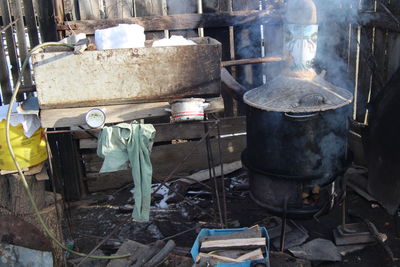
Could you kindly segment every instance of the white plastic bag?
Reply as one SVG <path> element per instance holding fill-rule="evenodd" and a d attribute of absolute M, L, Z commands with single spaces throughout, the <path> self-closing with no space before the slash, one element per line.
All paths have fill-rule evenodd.
<path fill-rule="evenodd" d="M 144 29 L 142 26 L 135 24 L 119 24 L 118 26 L 100 30 L 95 30 L 95 40 L 96 46 L 98 50 L 114 49 L 125 48 L 130 48 L 145 47 L 145 38 Z"/>

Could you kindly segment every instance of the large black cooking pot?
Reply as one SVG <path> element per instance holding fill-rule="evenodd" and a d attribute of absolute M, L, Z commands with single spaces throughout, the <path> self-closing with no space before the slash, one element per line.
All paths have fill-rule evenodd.
<path fill-rule="evenodd" d="M 345 169 L 347 145 L 347 120 L 350 110 L 349 104 L 352 100 L 352 94 L 346 90 L 333 86 L 320 77 L 312 79 L 302 79 L 282 76 L 275 79 L 268 84 L 252 90 L 246 93 L 243 98 L 247 105 L 247 148 L 243 153 L 242 157 L 244 164 L 256 171 L 277 176 L 283 176 L 290 179 L 322 179 L 327 181 Z"/>
<path fill-rule="evenodd" d="M 297 178 L 305 177 L 307 179 L 324 176 L 328 177 L 340 172 L 344 169 L 346 161 L 347 139 L 347 122 L 346 118 L 349 113 L 349 105 L 333 110 L 309 113 L 292 113 L 267 111 L 249 106 L 247 108 L 247 148 L 244 152 L 242 157 L 245 164 L 260 171 L 277 175 L 291 176 Z"/>

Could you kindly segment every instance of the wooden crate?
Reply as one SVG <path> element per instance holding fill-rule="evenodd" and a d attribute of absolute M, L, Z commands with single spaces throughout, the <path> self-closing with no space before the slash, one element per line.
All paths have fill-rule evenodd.
<path fill-rule="evenodd" d="M 39 102 L 41 109 L 90 106 L 156 101 L 192 96 L 214 96 L 220 94 L 220 76 L 221 46 L 219 42 L 210 38 L 192 38 L 198 45 L 163 47 L 151 47 L 128 49 L 118 49 L 95 51 L 86 51 L 80 55 L 76 55 L 72 52 L 54 52 L 36 53 L 32 58 L 35 79 Z"/>

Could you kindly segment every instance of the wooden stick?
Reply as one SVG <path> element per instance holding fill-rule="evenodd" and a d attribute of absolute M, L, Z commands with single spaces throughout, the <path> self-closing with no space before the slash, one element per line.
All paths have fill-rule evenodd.
<path fill-rule="evenodd" d="M 196 261 L 197 263 L 200 259 L 201 258 L 213 258 L 221 260 L 228 263 L 236 263 L 240 262 L 239 260 L 227 257 L 214 254 L 208 253 L 201 253 L 203 252 L 199 253 L 197 257 L 196 256 Z"/>
<path fill-rule="evenodd" d="M 263 256 L 261 248 L 259 248 L 255 250 L 245 254 L 235 259 L 241 262 L 249 260 L 254 260 L 263 258 Z"/>
<path fill-rule="evenodd" d="M 238 248 L 261 247 L 265 246 L 266 242 L 266 238 L 242 238 L 240 239 L 216 240 L 202 242 L 200 250 L 203 251 L 209 251 L 221 249 L 232 248 Z"/>
<path fill-rule="evenodd" d="M 263 63 L 278 62 L 284 61 L 282 57 L 262 57 L 260 58 L 242 59 L 238 60 L 222 61 L 221 64 L 222 67 L 236 66 L 238 65 L 257 64 Z"/>

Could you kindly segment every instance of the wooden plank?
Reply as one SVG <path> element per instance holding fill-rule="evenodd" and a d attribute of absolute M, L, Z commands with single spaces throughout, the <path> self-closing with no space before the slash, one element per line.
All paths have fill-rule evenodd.
<path fill-rule="evenodd" d="M 25 18 L 26 24 L 28 31 L 29 39 L 31 48 L 32 48 L 39 44 L 39 38 L 35 13 L 32 0 L 23 0 Z"/>
<path fill-rule="evenodd" d="M 173 140 L 180 139 L 195 139 L 199 138 L 203 135 L 204 127 L 203 123 L 195 122 L 190 123 L 160 124 L 155 125 L 156 133 L 155 142 L 160 142 Z M 242 133 L 246 132 L 246 121 L 245 117 L 237 117 L 231 118 L 221 119 L 220 128 L 221 135 L 231 134 L 238 133 Z M 217 132 L 215 128 L 213 128 L 210 133 L 211 136 L 216 136 Z"/>
<path fill-rule="evenodd" d="M 165 0 L 134 0 L 135 4 L 135 17 L 140 17 L 158 15 L 167 15 L 167 11 L 165 7 L 166 5 Z M 147 40 L 156 39 L 160 39 L 164 37 L 164 32 L 160 31 L 156 32 L 147 32 L 146 34 L 146 38 Z M 164 1 L 164 6 L 163 4 Z"/>
<path fill-rule="evenodd" d="M 134 7 L 133 0 L 106 0 L 104 1 L 105 5 L 105 8 L 104 6 L 105 12 L 105 18 L 107 19 L 120 18 L 133 17 L 134 15 Z"/>
<path fill-rule="evenodd" d="M 267 24 L 263 23 L 255 22 L 250 25 L 242 25 L 234 27 L 235 56 L 235 59 L 252 58 L 262 57 L 261 38 L 261 24 Z M 262 65 L 246 65 L 236 67 L 236 80 L 246 88 L 251 89 L 262 85 Z M 259 10 L 259 0 L 234 0 L 232 6 L 234 11 L 239 10 Z M 239 102 L 238 110 L 238 114 L 245 114 L 245 108 L 243 104 Z M 265 12 L 269 12 L 267 9 Z"/>
<path fill-rule="evenodd" d="M 133 182 L 132 174 L 130 170 L 125 170 L 121 171 L 107 173 L 91 173 L 87 174 L 85 178 L 89 193 L 95 192 L 113 189 L 117 189 L 122 187 Z"/>
<path fill-rule="evenodd" d="M 27 45 L 25 33 L 25 28 L 24 21 L 21 4 L 21 0 L 14 0 L 13 2 L 13 6 L 14 10 L 13 11 L 14 19 L 19 19 L 16 23 L 16 30 L 18 41 L 18 48 L 20 60 L 22 62 L 24 62 L 27 56 Z M 30 64 L 28 64 L 25 69 L 24 73 L 23 74 L 23 85 L 26 86 L 30 86 L 32 85 L 32 81 Z"/>
<path fill-rule="evenodd" d="M 211 28 L 238 25 L 248 25 L 256 23 L 265 24 L 282 24 L 282 19 L 280 15 L 271 15 L 270 10 L 259 11 L 251 10 L 249 11 L 223 12 L 219 13 L 189 14 L 180 14 L 164 16 L 149 16 L 132 18 L 100 20 L 65 21 L 65 25 L 58 25 L 59 30 L 67 30 L 71 29 L 76 33 L 94 34 L 96 29 L 103 29 L 125 23 L 130 24 L 134 23 L 143 26 L 146 31 L 175 30 L 180 30 L 189 29 L 197 27 Z"/>
<path fill-rule="evenodd" d="M 64 5 L 64 1 L 62 0 L 54 0 L 54 17 L 57 24 L 65 22 L 64 21 L 65 14 Z"/>
<path fill-rule="evenodd" d="M 360 35 L 360 51 L 359 58 L 358 85 L 357 90 L 355 95 L 356 101 L 356 120 L 360 122 L 364 122 L 366 113 L 366 109 L 368 101 L 372 83 L 372 78 L 371 63 L 369 59 L 372 54 L 373 33 L 373 29 L 362 27 Z"/>
<path fill-rule="evenodd" d="M 95 107 L 106 111 L 106 123 L 115 123 L 146 118 L 168 116 L 171 114 L 164 109 L 169 108 L 169 102 L 159 102 L 155 103 L 132 104 L 105 106 L 99 106 Z M 41 123 L 43 128 L 66 127 L 86 125 L 85 119 L 86 113 L 94 107 L 83 107 L 81 108 L 51 109 L 45 110 L 41 110 L 40 115 Z M 211 104 L 205 111 L 209 113 L 214 113 L 223 111 L 223 103 L 221 98 L 215 98 L 206 100 Z"/>
<path fill-rule="evenodd" d="M 100 2 L 99 0 L 78 0 L 79 10 L 80 19 L 83 20 L 94 20 L 101 19 Z"/>
<path fill-rule="evenodd" d="M 197 122 L 171 123 L 153 124 L 156 130 L 155 143 L 160 142 L 167 142 L 173 140 L 192 140 L 201 138 L 203 134 L 204 130 L 204 122 Z M 226 118 L 220 119 L 220 134 L 223 135 L 245 133 L 246 131 L 246 117 L 233 117 L 231 118 Z M 88 133 L 83 132 L 79 132 L 74 134 L 74 139 L 80 139 L 80 149 L 91 149 L 97 147 L 97 139 L 93 138 L 93 136 Z M 210 130 L 210 136 L 213 137 L 217 136 L 217 130 L 214 126 Z"/>
<path fill-rule="evenodd" d="M 390 79 L 397 69 L 399 68 L 400 64 L 400 30 L 397 30 L 396 33 L 392 32 L 394 33 L 389 32 L 388 37 L 388 45 L 387 50 L 388 60 L 387 79 L 390 80 Z M 397 21 L 399 21 L 400 9 L 400 5 L 399 1 L 392 1 L 394 0 L 390 1 L 389 8 L 393 15 L 397 16 Z M 400 29 L 400 25 L 397 25 L 397 29 Z M 391 19 L 392 22 L 395 21 L 392 17 Z"/>
<path fill-rule="evenodd" d="M 153 176 L 160 180 L 164 179 L 176 166 L 177 162 L 182 162 L 184 158 L 193 148 L 193 142 L 187 142 L 185 143 L 173 144 L 171 145 L 157 146 L 153 148 L 151 159 L 154 167 L 153 172 Z M 223 160 L 224 163 L 234 162 L 240 160 L 241 152 L 246 148 L 246 138 L 245 134 L 240 136 L 237 136 L 222 138 L 221 141 Z M 208 168 L 207 155 L 205 144 L 200 144 L 195 150 L 188 161 L 183 164 L 181 169 L 176 174 L 186 175 L 195 170 L 200 170 Z M 212 150 L 215 158 L 218 151 L 217 140 L 211 140 Z"/>
<path fill-rule="evenodd" d="M 201 264 L 202 260 L 206 259 L 210 259 L 211 258 L 216 259 L 221 261 L 221 263 L 239 263 L 240 261 L 233 258 L 225 257 L 227 256 L 222 256 L 214 254 L 208 254 L 201 252 L 200 252 L 196 258 L 196 262 L 199 266 L 203 266 Z M 214 263 L 213 265 L 210 266 L 214 266 Z M 207 262 L 209 262 L 208 260 Z"/>
<path fill-rule="evenodd" d="M 151 160 L 153 167 L 153 177 L 158 181 L 164 180 L 176 166 L 177 163 L 182 161 L 185 156 L 191 151 L 196 142 L 188 142 L 176 144 L 154 146 L 151 155 Z M 89 187 L 89 191 L 93 191 L 93 187 L 99 188 L 102 183 L 103 188 L 107 187 L 118 188 L 132 181 L 130 171 L 118 172 L 119 173 L 98 174 L 103 160 L 94 153 L 82 155 L 86 171 L 91 171 L 86 174 L 86 179 Z M 240 156 L 246 145 L 246 136 L 235 136 L 223 138 L 221 140 L 224 164 L 240 160 Z M 200 144 L 189 158 L 174 175 L 188 175 L 195 170 L 202 170 L 208 168 L 207 155 L 205 144 Z M 218 154 L 218 147 L 217 140 L 211 140 L 212 150 L 215 156 Z M 119 181 L 114 181 L 115 179 L 119 179 Z M 114 185 L 112 183 L 119 183 Z"/>
<path fill-rule="evenodd" d="M 81 193 L 84 191 L 82 187 L 82 176 L 81 167 L 79 163 L 78 157 L 78 153 L 76 140 L 73 140 L 71 134 L 67 133 L 59 135 L 58 145 L 61 168 L 62 183 L 63 187 L 67 189 L 65 192 L 65 197 L 67 201 L 76 200 L 81 200 Z"/>
<path fill-rule="evenodd" d="M 222 47 L 222 60 L 227 61 L 231 59 L 230 50 L 231 45 L 230 40 L 230 31 L 229 27 L 217 27 L 213 28 L 204 28 L 204 32 L 205 36 L 209 36 L 217 40 L 221 43 Z M 210 0 L 206 1 L 203 1 L 203 13 L 210 13 L 227 12 L 231 11 L 230 8 L 229 1 L 223 0 Z M 234 102 L 232 96 L 224 90 L 222 90 L 221 94 L 224 100 L 224 104 L 225 108 L 224 113 L 225 116 L 233 116 L 234 112 Z"/>
<path fill-rule="evenodd" d="M 209 172 L 208 168 L 197 172 L 185 177 L 178 179 L 176 182 L 180 183 L 181 182 L 185 183 L 186 185 L 190 185 L 205 181 L 210 179 Z M 236 162 L 226 163 L 222 164 L 223 166 L 224 175 L 227 175 L 240 169 L 243 167 L 241 161 L 234 161 Z M 215 166 L 215 176 L 217 177 L 221 176 L 221 165 L 217 165 L 219 166 Z"/>
<path fill-rule="evenodd" d="M 77 0 L 63 0 L 64 9 L 65 17 L 66 20 L 72 20 L 76 19 L 74 3 Z"/>
<path fill-rule="evenodd" d="M 374 27 L 382 29 L 386 29 L 395 32 L 400 32 L 400 27 L 391 15 L 387 14 L 387 12 L 377 12 L 373 13 L 368 12 L 364 13 L 360 13 L 358 17 L 358 22 L 359 20 L 360 25 L 367 27 Z M 400 20 L 400 16 L 395 16 L 397 20 Z"/>
<path fill-rule="evenodd" d="M 376 63 L 376 67 L 373 74 L 373 78 L 371 92 L 371 99 L 375 97 L 380 91 L 383 87 L 386 81 L 385 74 L 387 71 L 387 65 L 386 67 L 387 57 L 386 51 L 387 43 L 387 34 L 386 30 L 379 29 L 375 29 L 374 46 L 374 56 Z"/>
<path fill-rule="evenodd" d="M 11 72 L 14 83 L 17 81 L 19 73 L 19 65 L 17 53 L 16 49 L 16 45 L 13 33 L 13 27 L 9 27 L 5 32 L 5 37 L 7 45 L 8 56 L 10 61 L 11 67 Z M 7 25 L 11 23 L 11 19 L 10 8 L 9 4 L 7 0 L 4 0 L 0 1 L 0 9 L 4 25 Z"/>
<path fill-rule="evenodd" d="M 129 49 L 118 49 L 86 51 L 78 56 L 72 52 L 58 52 L 36 53 L 32 56 L 32 60 L 39 103 L 42 109 L 120 104 L 136 102 L 162 101 L 184 97 L 199 96 L 215 96 L 220 94 L 220 63 L 221 47 L 218 42 L 210 38 L 194 38 L 198 45 L 159 47 L 154 48 L 148 47 Z"/>
<path fill-rule="evenodd" d="M 241 262 L 249 260 L 254 260 L 261 259 L 263 258 L 263 254 L 261 248 L 259 248 L 255 250 L 247 253 L 237 258 L 237 261 L 238 259 L 240 263 Z"/>
<path fill-rule="evenodd" d="M 39 14 L 39 27 L 41 35 L 41 39 L 43 43 L 44 42 L 57 41 L 56 22 L 55 24 L 54 15 L 54 10 L 53 1 L 43 0 L 38 0 Z"/>
<path fill-rule="evenodd" d="M 399 67 L 400 65 L 400 34 L 398 33 L 394 33 L 390 32 L 388 35 L 388 46 L 387 51 L 388 59 L 387 80 L 389 80 Z"/>
<path fill-rule="evenodd" d="M 185 14 L 198 13 L 198 0 L 189 0 L 181 1 L 171 0 L 167 0 L 168 15 L 169 14 Z M 194 26 L 196 27 L 187 28 L 185 28 L 189 30 L 174 30 L 169 33 L 172 35 L 181 35 L 187 38 L 190 37 L 194 37 L 199 36 L 198 33 L 198 26 Z"/>
<path fill-rule="evenodd" d="M 3 103 L 0 103 L 0 105 L 4 103 L 5 104 L 9 104 L 12 94 L 12 89 L 9 75 L 9 71 L 6 56 L 5 50 L 3 42 L 0 42 L 0 77 L 1 95 L 2 101 Z M 3 40 L 3 36 L 0 32 L 0 40 Z"/>
<path fill-rule="evenodd" d="M 260 227 L 257 225 L 254 226 L 242 231 L 236 231 L 230 234 L 214 235 L 208 236 L 204 236 L 200 238 L 200 242 L 202 243 L 206 241 L 225 240 L 239 239 L 250 238 L 260 238 L 262 237 L 262 233 Z"/>
<path fill-rule="evenodd" d="M 200 251 L 205 252 L 213 251 L 214 250 L 231 249 L 236 248 L 245 249 L 261 247 L 265 247 L 266 245 L 266 238 L 244 238 L 242 239 L 220 240 L 216 240 L 206 241 L 201 244 L 201 246 Z"/>

